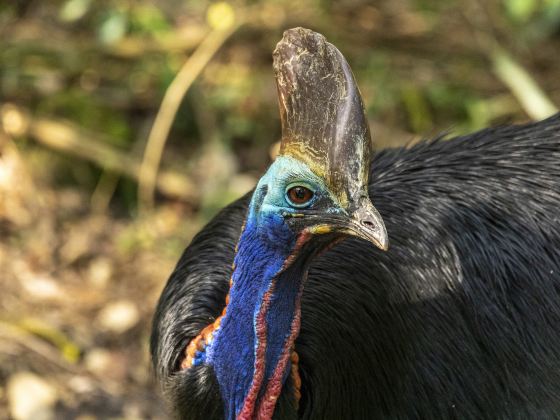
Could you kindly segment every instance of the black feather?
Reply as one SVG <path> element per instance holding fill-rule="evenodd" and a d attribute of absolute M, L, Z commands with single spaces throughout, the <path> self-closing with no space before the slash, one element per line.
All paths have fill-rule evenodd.
<path fill-rule="evenodd" d="M 358 239 L 348 239 L 312 262 L 302 302 L 302 327 L 295 346 L 299 355 L 302 386 L 298 417 L 320 419 L 360 418 L 421 419 L 560 419 L 560 114 L 538 123 L 489 129 L 465 137 L 421 143 L 408 149 L 385 150 L 373 157 L 369 195 L 385 221 L 390 240 L 390 249 L 385 253 Z M 156 371 L 181 418 L 204 419 L 224 416 L 217 384 L 209 367 L 196 367 L 180 373 L 178 367 L 186 344 L 221 313 L 228 287 L 234 251 L 249 200 L 248 195 L 226 208 L 195 237 L 181 258 L 162 295 L 154 320 L 151 347 Z M 296 413 L 289 381 L 276 408 L 275 417 L 288 418 Z"/>

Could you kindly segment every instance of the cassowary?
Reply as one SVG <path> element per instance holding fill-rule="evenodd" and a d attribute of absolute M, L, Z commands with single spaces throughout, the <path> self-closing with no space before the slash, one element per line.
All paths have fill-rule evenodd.
<path fill-rule="evenodd" d="M 177 417 L 188 419 L 314 418 L 318 419 L 560 419 L 560 115 L 532 124 L 487 129 L 468 136 L 423 142 L 412 147 L 378 152 L 370 161 L 370 136 L 359 91 L 348 65 L 340 52 L 317 33 L 300 28 L 287 31 L 273 54 L 283 131 L 280 154 L 252 192 L 224 209 L 191 241 L 163 291 L 154 319 L 151 348 L 156 374 Z"/>

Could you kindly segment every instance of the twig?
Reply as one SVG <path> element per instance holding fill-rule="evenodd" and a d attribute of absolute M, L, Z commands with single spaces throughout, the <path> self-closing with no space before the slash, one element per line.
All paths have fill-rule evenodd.
<path fill-rule="evenodd" d="M 120 178 L 119 175 L 111 171 L 104 170 L 101 175 L 94 191 L 91 197 L 91 207 L 94 212 L 99 213 L 105 213 L 116 190 Z"/>
<path fill-rule="evenodd" d="M 510 90 L 525 111 L 532 119 L 539 120 L 550 116 L 558 111 L 558 109 L 540 88 L 537 83 L 523 67 L 518 63 L 504 50 L 498 47 L 489 55 L 492 61 L 495 74 Z"/>
<path fill-rule="evenodd" d="M 61 353 L 52 346 L 35 337 L 24 329 L 8 323 L 4 321 L 0 321 L 0 340 L 7 340 L 11 342 L 15 342 L 24 347 L 40 355 L 51 363 L 64 370 L 75 373 L 78 369 L 77 367 L 73 365 L 63 358 Z"/>
<path fill-rule="evenodd" d="M 94 386 L 106 393 L 111 394 L 115 394 L 119 388 L 119 382 L 106 377 L 100 378 L 95 372 L 91 372 L 85 369 L 79 364 L 73 364 L 66 360 L 58 349 L 32 334 L 24 328 L 2 320 L 0 320 L 0 353 L 9 354 L 15 350 L 20 354 L 22 348 L 32 352 L 40 357 L 40 362 L 46 361 L 56 367 L 58 371 L 69 374 L 87 376 Z M 6 348 L 6 343 L 9 345 L 15 345 L 16 349 Z"/>
<path fill-rule="evenodd" d="M 166 91 L 148 138 L 141 166 L 138 189 L 139 207 L 141 212 L 152 208 L 154 203 L 154 192 L 158 170 L 167 138 L 176 114 L 181 102 L 191 85 L 218 50 L 243 22 L 238 17 L 236 23 L 228 27 L 213 29 L 201 43 L 195 51 L 183 65 Z"/>
<path fill-rule="evenodd" d="M 505 84 L 524 110 L 532 119 L 539 120 L 558 112 L 558 109 L 546 95 L 531 76 L 498 41 L 492 30 L 491 20 L 482 2 L 478 0 L 467 4 L 474 9 L 464 12 L 463 16 L 473 29 L 474 38 L 480 49 L 492 63 L 494 73 L 499 80 Z"/>
<path fill-rule="evenodd" d="M 138 181 L 141 164 L 139 160 L 106 144 L 100 138 L 101 136 L 81 130 L 73 124 L 52 119 L 42 118 L 33 119 L 21 108 L 10 105 L 1 108 L 9 110 L 0 114 L 0 121 L 6 133 L 18 137 L 28 135 L 43 145 L 55 150 L 61 151 L 90 161 L 109 171 L 125 175 Z M 156 187 L 162 194 L 188 201 L 197 200 L 196 188 L 190 180 L 177 172 L 169 171 L 162 171 L 156 181 Z M 18 120 L 17 125 L 12 121 Z"/>

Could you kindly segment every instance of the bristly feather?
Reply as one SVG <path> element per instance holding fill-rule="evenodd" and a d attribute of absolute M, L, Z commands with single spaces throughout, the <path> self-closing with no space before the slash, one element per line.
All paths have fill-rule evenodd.
<path fill-rule="evenodd" d="M 275 412 L 275 418 L 354 418 L 436 419 L 559 418 L 560 406 L 560 115 L 539 123 L 495 128 L 450 140 L 421 143 L 409 149 L 384 150 L 373 157 L 369 194 L 383 218 L 391 239 L 391 248 L 385 253 L 360 240 L 350 238 L 313 261 L 301 305 L 301 332 L 296 342 L 302 386 L 298 413 L 291 381 L 288 377 Z M 168 282 L 155 315 L 151 345 L 154 367 L 182 419 L 223 418 L 223 404 L 212 366 L 203 365 L 184 371 L 177 370 L 186 344 L 221 313 L 228 287 L 235 247 L 246 212 L 249 196 L 244 197 L 225 209 L 193 239 Z"/>

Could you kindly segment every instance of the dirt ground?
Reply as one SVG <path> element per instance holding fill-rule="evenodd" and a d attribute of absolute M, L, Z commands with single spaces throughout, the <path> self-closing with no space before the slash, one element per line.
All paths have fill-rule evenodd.
<path fill-rule="evenodd" d="M 188 242 L 193 230 L 184 223 L 188 216 L 180 206 L 163 206 L 150 217 L 133 221 L 90 212 L 89 197 L 74 189 L 53 189 L 43 183 L 35 181 L 36 174 L 31 165 L 24 164 L 14 145 L 5 140 L 0 145 L 0 285 L 0 383 L 5 385 L 0 392 L 0 418 L 8 418 L 15 413 L 35 413 L 26 418 L 86 419 L 95 418 L 156 419 L 165 418 L 165 412 L 152 377 L 148 349 L 151 317 L 159 294 L 179 255 L 177 250 Z M 165 251 L 170 243 L 177 244 L 170 252 Z"/>

